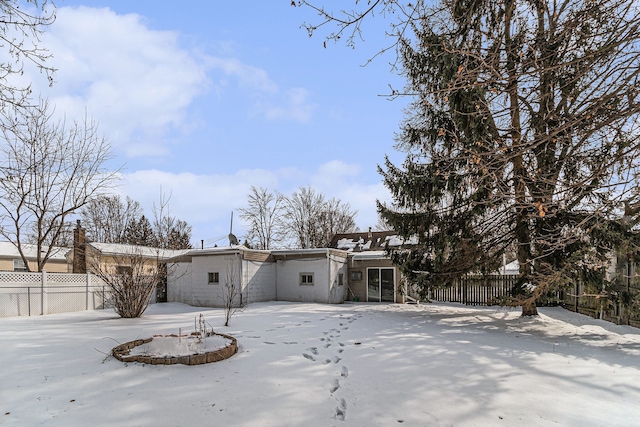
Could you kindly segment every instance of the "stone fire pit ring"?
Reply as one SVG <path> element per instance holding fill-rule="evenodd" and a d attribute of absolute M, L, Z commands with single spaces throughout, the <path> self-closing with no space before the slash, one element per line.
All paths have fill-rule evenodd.
<path fill-rule="evenodd" d="M 136 347 L 149 343 L 153 340 L 153 337 L 131 341 L 121 344 L 113 348 L 111 352 L 112 356 L 122 362 L 136 362 L 154 365 L 172 365 L 176 364 L 193 365 L 198 365 L 215 362 L 227 359 L 234 355 L 238 350 L 236 338 L 225 334 L 211 332 L 207 332 L 203 338 L 211 337 L 216 335 L 225 338 L 231 342 L 227 346 L 209 351 L 195 353 L 187 355 L 173 356 L 144 355 L 131 355 L 131 350 Z M 179 337 L 173 334 L 164 336 L 160 335 L 155 337 Z M 194 333 L 190 336 L 184 338 L 194 337 Z"/>

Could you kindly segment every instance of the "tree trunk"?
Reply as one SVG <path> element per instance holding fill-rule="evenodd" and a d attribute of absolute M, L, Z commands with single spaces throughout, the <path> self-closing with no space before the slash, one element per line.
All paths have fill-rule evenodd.
<path fill-rule="evenodd" d="M 522 306 L 522 316 L 537 316 L 538 314 L 535 299 L 529 299 L 523 303 Z"/>

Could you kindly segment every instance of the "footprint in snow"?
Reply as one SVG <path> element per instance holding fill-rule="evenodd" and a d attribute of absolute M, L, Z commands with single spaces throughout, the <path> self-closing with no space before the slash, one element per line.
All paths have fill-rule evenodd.
<path fill-rule="evenodd" d="M 311 347 L 307 349 L 309 351 L 315 355 L 318 355 L 319 353 L 316 347 Z"/>
<path fill-rule="evenodd" d="M 342 366 L 340 373 L 341 377 L 346 378 L 348 377 L 349 373 L 348 368 L 346 366 Z"/>
<path fill-rule="evenodd" d="M 323 365 L 325 365 L 331 363 L 331 360 L 330 359 L 326 359 L 323 361 Z"/>
<path fill-rule="evenodd" d="M 332 359 L 334 364 L 336 364 L 342 359 L 336 356 L 332 356 L 334 357 Z"/>
<path fill-rule="evenodd" d="M 326 344 L 322 347 L 327 348 L 331 346 L 331 343 L 328 343 Z"/>
<path fill-rule="evenodd" d="M 335 410 L 335 418 L 341 421 L 344 421 L 346 416 L 346 412 L 347 406 L 346 402 L 344 398 L 341 398 L 338 405 Z"/>
<path fill-rule="evenodd" d="M 314 356 L 304 353 L 303 352 L 303 356 L 309 360 L 314 361 L 316 360 Z"/>
<path fill-rule="evenodd" d="M 338 379 L 334 379 L 331 386 L 329 390 L 331 394 L 338 390 L 340 386 L 339 381 Z"/>

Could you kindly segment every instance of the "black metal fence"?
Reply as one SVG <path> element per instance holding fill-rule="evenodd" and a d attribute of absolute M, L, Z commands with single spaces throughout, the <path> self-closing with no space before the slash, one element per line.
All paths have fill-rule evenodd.
<path fill-rule="evenodd" d="M 431 294 L 430 298 L 436 301 L 449 302 L 456 302 L 468 305 L 493 305 L 502 297 L 508 296 L 517 279 L 518 275 L 489 275 L 485 276 L 473 275 L 468 275 L 457 280 L 453 285 L 449 287 L 431 290 Z"/>
<path fill-rule="evenodd" d="M 624 324 L 640 327 L 640 309 L 637 305 L 640 300 L 640 284 L 632 283 L 597 292 L 593 288 L 582 283 L 576 283 L 564 289 L 548 293 L 537 301 L 538 306 L 559 305 L 572 311 L 609 321 L 618 324 Z M 462 278 L 449 287 L 430 290 L 430 299 L 436 301 L 461 303 L 468 305 L 492 305 L 499 304 L 500 300 L 510 296 L 519 275 L 496 275 L 483 276 L 479 275 L 469 275 Z"/>

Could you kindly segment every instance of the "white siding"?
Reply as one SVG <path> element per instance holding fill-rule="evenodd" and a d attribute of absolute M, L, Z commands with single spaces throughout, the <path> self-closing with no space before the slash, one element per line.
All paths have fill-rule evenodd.
<path fill-rule="evenodd" d="M 329 257 L 330 275 L 330 280 L 328 284 L 329 288 L 329 294 L 328 303 L 343 303 L 347 297 L 348 275 L 348 268 L 347 259 L 345 258 L 331 256 Z M 339 274 L 343 274 L 343 285 L 339 287 Z"/>
<path fill-rule="evenodd" d="M 330 303 L 341 303 L 346 299 L 348 290 L 348 267 L 346 258 L 327 252 L 315 258 L 302 257 L 274 262 L 243 259 L 241 253 L 224 253 L 193 256 L 190 261 L 177 264 L 169 274 L 167 300 L 173 302 L 181 302 L 195 306 L 224 307 L 224 286 L 228 267 L 233 266 L 240 276 L 242 289 L 242 303 L 247 303 L 276 300 L 281 301 Z M 302 273 L 313 274 L 313 285 L 301 284 Z M 208 284 L 208 274 L 216 272 L 219 276 L 219 284 Z M 343 274 L 343 285 L 339 287 L 339 274 Z"/>
<path fill-rule="evenodd" d="M 245 294 L 247 303 L 276 300 L 276 263 L 244 260 L 243 263 L 243 274 L 245 278 L 246 289 Z"/>
<path fill-rule="evenodd" d="M 327 283 L 329 279 L 328 262 L 324 257 L 320 259 L 309 259 L 279 260 L 277 263 L 277 299 L 281 301 L 304 302 L 319 302 L 324 303 L 329 302 L 329 295 Z M 300 285 L 300 273 L 312 273 L 314 285 Z"/>
<path fill-rule="evenodd" d="M 169 264 L 167 274 L 168 274 L 167 283 L 167 302 L 179 302 L 189 304 L 191 304 L 192 277 L 191 276 L 192 266 L 190 262 L 179 262 L 181 263 Z"/>

